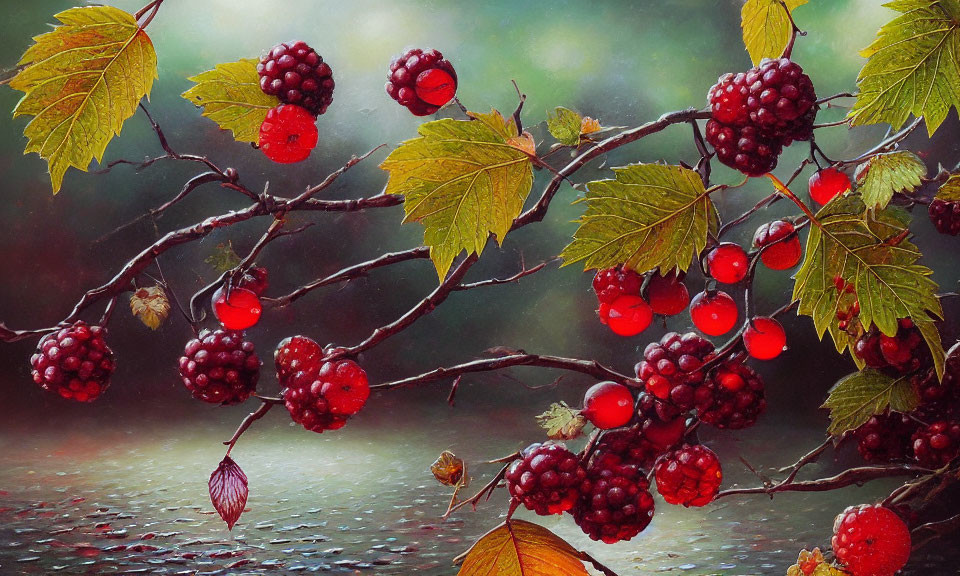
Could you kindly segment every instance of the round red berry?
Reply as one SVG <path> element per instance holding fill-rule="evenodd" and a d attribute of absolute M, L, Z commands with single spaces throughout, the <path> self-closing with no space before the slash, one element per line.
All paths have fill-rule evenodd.
<path fill-rule="evenodd" d="M 923 466 L 930 468 L 939 468 L 946 465 L 960 454 L 960 422 L 955 419 L 940 420 L 919 428 L 912 436 L 912 446 L 915 459 Z"/>
<path fill-rule="evenodd" d="M 282 384 L 284 380 L 294 373 L 301 371 L 318 371 L 321 365 L 323 356 L 323 348 L 313 340 L 305 336 L 296 335 L 286 338 L 279 343 L 275 351 L 274 356 L 278 378 Z"/>
<path fill-rule="evenodd" d="M 834 167 L 830 167 L 825 169 L 819 170 L 812 175 L 808 181 L 811 199 L 822 206 L 831 200 L 847 191 L 851 188 L 851 182 L 848 176 Z"/>
<path fill-rule="evenodd" d="M 640 295 L 643 278 L 635 272 L 618 266 L 597 271 L 592 282 L 592 286 L 600 304 L 611 304 L 622 295 Z"/>
<path fill-rule="evenodd" d="M 655 478 L 658 491 L 667 503 L 678 505 L 700 507 L 710 503 L 716 496 L 722 481 L 722 469 L 718 458 L 714 452 L 702 445 L 687 445 L 660 458 L 655 468 Z"/>
<path fill-rule="evenodd" d="M 709 252 L 706 259 L 709 274 L 718 282 L 726 284 L 734 284 L 739 282 L 747 275 L 749 267 L 749 260 L 743 248 L 737 244 L 726 242 L 718 245 Z"/>
<path fill-rule="evenodd" d="M 549 442 L 542 444 L 534 444 L 526 448 L 521 454 L 521 458 L 513 462 L 505 474 L 508 490 L 512 497 L 530 510 L 540 515 L 558 514 L 570 510 L 576 503 L 585 472 L 577 456 L 558 443 Z"/>
<path fill-rule="evenodd" d="M 614 333 L 621 336 L 633 336 L 642 332 L 650 325 L 654 312 L 644 299 L 639 296 L 629 295 L 624 295 L 617 298 L 610 306 L 607 315 L 607 324 Z"/>
<path fill-rule="evenodd" d="M 212 298 L 212 306 L 215 315 L 222 325 L 229 330 L 244 330 L 257 324 L 262 312 L 262 307 L 259 299 L 253 291 L 243 288 L 235 287 L 231 289 L 228 296 L 227 292 L 222 286 L 214 294 Z"/>
<path fill-rule="evenodd" d="M 456 79 L 448 72 L 439 68 L 433 68 L 424 71 L 419 74 L 415 82 L 415 90 L 418 97 L 425 102 L 432 105 L 441 106 L 452 100 L 456 93 Z"/>
<path fill-rule="evenodd" d="M 250 397 L 255 391 L 259 377 L 261 361 L 255 351 L 254 343 L 244 340 L 243 332 L 218 330 L 214 331 L 202 330 L 197 337 L 186 344 L 183 355 L 179 361 L 179 371 L 184 384 L 195 398 L 206 402 L 227 405 L 241 403 Z"/>
<path fill-rule="evenodd" d="M 46 335 L 38 343 L 36 352 L 31 358 L 33 381 L 45 390 L 59 394 L 63 398 L 80 402 L 92 402 L 109 386 L 111 376 L 115 369 L 114 354 L 105 341 L 106 329 L 100 326 L 91 326 L 83 321 L 78 321 L 71 325 Z"/>
<path fill-rule="evenodd" d="M 651 308 L 654 313 L 668 316 L 678 314 L 687 308 L 690 300 L 687 288 L 674 271 L 664 276 L 659 273 L 654 273 L 649 280 L 647 287 L 647 297 Z"/>
<path fill-rule="evenodd" d="M 832 547 L 837 559 L 855 576 L 892 576 L 906 565 L 910 555 L 911 547 L 910 531 L 905 522 L 891 510 L 879 505 L 864 505 L 847 508 L 835 521 Z"/>
<path fill-rule="evenodd" d="M 691 302 L 690 309 L 691 318 L 695 326 L 702 332 L 711 336 L 717 336 L 727 333 L 737 324 L 738 316 L 737 305 L 730 295 L 722 291 L 709 292 L 705 291 L 696 295 Z"/>
<path fill-rule="evenodd" d="M 758 228 L 754 236 L 753 242 L 754 248 L 763 249 L 760 260 L 769 268 L 775 270 L 784 270 L 794 267 L 800 260 L 802 256 L 802 247 L 793 224 L 784 220 L 778 220 L 771 223 L 767 223 Z"/>
<path fill-rule="evenodd" d="M 769 360 L 777 357 L 782 353 L 786 345 L 786 337 L 785 332 L 780 323 L 773 318 L 763 317 L 756 317 L 751 320 L 743 334 L 744 346 L 751 357 L 761 360 Z"/>
<path fill-rule="evenodd" d="M 276 107 L 270 110 L 260 127 L 259 136 L 259 145 L 264 154 L 273 161 L 279 163 L 295 163 L 306 159 L 318 143 L 318 132 L 314 117 L 305 109 L 295 105 L 287 104 Z"/>
<path fill-rule="evenodd" d="M 609 381 L 598 383 L 589 388 L 585 394 L 581 414 L 595 426 L 600 429 L 610 429 L 624 426 L 632 419 L 634 412 L 634 399 L 629 389 L 624 385 Z"/>

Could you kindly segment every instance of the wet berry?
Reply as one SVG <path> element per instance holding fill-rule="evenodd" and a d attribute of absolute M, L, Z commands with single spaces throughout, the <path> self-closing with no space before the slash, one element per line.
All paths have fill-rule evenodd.
<path fill-rule="evenodd" d="M 586 474 L 576 455 L 568 450 L 561 444 L 549 442 L 542 444 L 534 444 L 526 448 L 521 454 L 521 458 L 513 462 L 506 473 L 505 478 L 510 495 L 528 509 L 540 515 L 558 514 L 570 510 L 576 503 L 580 493 L 580 488 Z"/>
<path fill-rule="evenodd" d="M 834 167 L 830 167 L 825 169 L 819 170 L 811 176 L 808 183 L 810 195 L 813 201 L 821 205 L 824 205 L 834 198 L 851 189 L 851 182 L 848 176 Z"/>
<path fill-rule="evenodd" d="M 922 335 L 910 319 L 899 319 L 897 334 L 890 336 L 881 333 L 875 327 L 863 334 L 854 346 L 854 353 L 870 367 L 888 371 L 895 374 L 903 374 L 916 371 L 929 365 L 931 361 L 931 357 Z"/>
<path fill-rule="evenodd" d="M 592 286 L 599 303 L 612 304 L 620 295 L 639 295 L 643 280 L 641 276 L 631 270 L 627 270 L 620 266 L 616 267 L 598 270 L 592 282 Z"/>
<path fill-rule="evenodd" d="M 734 284 L 739 282 L 748 275 L 749 261 L 745 251 L 737 244 L 726 242 L 718 245 L 709 252 L 706 259 L 709 274 L 718 282 L 726 284 Z"/>
<path fill-rule="evenodd" d="M 283 104 L 295 104 L 303 108 L 314 117 L 324 113 L 331 102 L 335 85 L 330 67 L 314 49 L 302 41 L 277 44 L 261 58 L 257 66 L 261 89 L 264 93 L 277 96 Z"/>
<path fill-rule="evenodd" d="M 318 132 L 314 118 L 304 109 L 298 106 L 288 104 L 279 106 L 270 110 L 260 127 L 259 138 L 259 145 L 264 154 L 273 161 L 279 163 L 295 163 L 306 159 L 315 147 L 318 141 Z"/>
<path fill-rule="evenodd" d="M 879 505 L 864 505 L 846 508 L 835 520 L 832 547 L 838 561 L 844 565 L 853 576 L 892 576 L 906 565 L 911 551 L 911 540 L 909 528 L 898 515 L 889 509 Z"/>
<path fill-rule="evenodd" d="M 59 394 L 61 397 L 80 402 L 92 402 L 108 387 L 115 368 L 113 351 L 105 344 L 106 329 L 100 326 L 91 326 L 80 320 L 71 325 L 49 334 L 40 339 L 36 352 L 31 358 L 32 378 L 42 389 Z"/>
<path fill-rule="evenodd" d="M 636 335 L 642 332 L 650 325 L 653 315 L 651 307 L 640 296 L 624 295 L 619 297 L 609 306 L 609 310 L 606 315 L 606 324 L 615 334 L 627 337 Z"/>
<path fill-rule="evenodd" d="M 229 330 L 244 330 L 256 324 L 261 316 L 262 308 L 259 298 L 253 291 L 243 288 L 235 287 L 230 290 L 228 295 L 224 287 L 220 287 L 214 294 L 212 298 L 212 307 L 215 315 L 222 325 Z"/>
<path fill-rule="evenodd" d="M 709 374 L 700 388 L 696 391 L 695 404 L 700 420 L 721 429 L 742 429 L 753 425 L 766 408 L 764 383 L 757 373 L 737 360 L 729 360 L 718 367 Z"/>
<path fill-rule="evenodd" d="M 432 114 L 455 97 L 457 86 L 457 76 L 453 67 L 439 51 L 431 49 L 424 50 L 416 48 L 405 52 L 393 60 L 390 64 L 385 88 L 388 95 L 393 99 L 410 110 L 414 115 L 423 116 Z"/>
<path fill-rule="evenodd" d="M 286 378 L 299 371 L 319 371 L 324 353 L 322 347 L 313 340 L 305 336 L 298 336 L 287 337 L 279 343 L 275 351 L 274 356 L 278 379 L 283 383 Z"/>
<path fill-rule="evenodd" d="M 774 319 L 766 317 L 756 317 L 751 320 L 743 334 L 744 346 L 751 357 L 761 360 L 769 360 L 777 357 L 782 353 L 786 345 L 786 335 L 780 323 Z"/>
<path fill-rule="evenodd" d="M 611 544 L 632 539 L 649 525 L 654 513 L 654 502 L 649 490 L 649 484 L 642 470 L 636 466 L 624 463 L 620 457 L 614 454 L 597 451 L 588 465 L 585 479 L 580 489 L 580 497 L 572 513 L 576 523 L 591 539 Z"/>
<path fill-rule="evenodd" d="M 939 198 L 934 198 L 929 205 L 928 212 L 931 221 L 939 233 L 954 236 L 960 234 L 960 201 L 950 200 L 946 200 Z"/>
<path fill-rule="evenodd" d="M 668 316 L 678 314 L 687 308 L 690 300 L 687 288 L 674 271 L 664 276 L 656 272 L 651 276 L 647 286 L 647 297 L 651 308 L 654 313 Z"/>
<path fill-rule="evenodd" d="M 318 368 L 309 365 L 290 375 L 281 382 L 285 387 L 282 392 L 284 403 L 293 420 L 308 430 L 316 432 L 339 429 L 345 425 L 348 417 L 360 411 L 367 401 L 370 392 L 366 373 L 360 366 L 351 360 L 326 361 Z"/>
<path fill-rule="evenodd" d="M 245 340 L 242 332 L 229 330 L 202 330 L 197 337 L 186 344 L 183 355 L 179 361 L 179 372 L 183 382 L 194 398 L 211 403 L 227 405 L 241 403 L 250 397 L 255 391 L 262 363 L 255 351 L 253 343 Z"/>
<path fill-rule="evenodd" d="M 784 220 L 778 220 L 763 225 L 757 229 L 753 239 L 754 247 L 760 249 L 766 247 L 761 254 L 761 260 L 766 267 L 775 270 L 783 270 L 791 268 L 798 264 L 802 256 L 802 246 L 792 223 Z"/>
<path fill-rule="evenodd" d="M 912 445 L 914 457 L 920 465 L 930 468 L 939 468 L 944 466 L 960 454 L 960 422 L 956 418 L 934 421 L 928 425 L 920 427 L 912 436 Z"/>
<path fill-rule="evenodd" d="M 710 503 L 716 496 L 722 481 L 722 472 L 719 460 L 714 452 L 702 445 L 687 445 L 663 456 L 657 463 L 655 469 L 655 478 L 658 491 L 667 503 L 677 505 L 700 507 Z"/>
<path fill-rule="evenodd" d="M 726 333 L 736 326 L 738 318 L 738 312 L 736 303 L 730 295 L 722 291 L 705 292 L 696 295 L 691 302 L 690 309 L 691 318 L 695 326 L 702 332 L 711 336 L 718 336 Z"/>
<path fill-rule="evenodd" d="M 862 458 L 868 462 L 885 463 L 903 459 L 912 454 L 912 435 L 917 429 L 919 425 L 912 417 L 896 412 L 891 412 L 873 416 L 865 423 L 856 429 L 853 434 L 858 443 L 858 450 Z"/>
<path fill-rule="evenodd" d="M 649 343 L 644 352 L 644 358 L 636 367 L 638 378 L 650 395 L 682 411 L 694 408 L 696 390 L 702 385 L 705 377 L 701 367 L 714 351 L 714 345 L 693 332 L 682 335 L 672 332 L 664 335 L 659 342 Z M 662 414 L 667 420 L 672 419 L 677 414 Z"/>
<path fill-rule="evenodd" d="M 634 414 L 634 399 L 630 391 L 626 386 L 610 381 L 598 383 L 589 388 L 585 394 L 581 414 L 596 427 L 604 430 L 624 426 L 630 422 Z"/>

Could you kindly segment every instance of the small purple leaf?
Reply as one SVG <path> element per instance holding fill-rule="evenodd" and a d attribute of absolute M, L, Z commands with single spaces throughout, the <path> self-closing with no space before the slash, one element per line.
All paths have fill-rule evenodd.
<path fill-rule="evenodd" d="M 214 507 L 231 530 L 242 514 L 248 497 L 248 482 L 243 470 L 227 455 L 211 475 L 209 482 L 209 493 Z"/>

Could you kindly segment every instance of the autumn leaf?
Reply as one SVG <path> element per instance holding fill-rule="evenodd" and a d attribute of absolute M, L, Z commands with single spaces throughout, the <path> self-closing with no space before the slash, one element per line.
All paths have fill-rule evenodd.
<path fill-rule="evenodd" d="M 948 179 L 940 186 L 934 198 L 949 202 L 960 202 L 960 173 L 949 176 Z"/>
<path fill-rule="evenodd" d="M 779 58 L 784 51 L 792 35 L 793 28 L 788 10 L 791 12 L 800 6 L 806 4 L 809 0 L 747 0 L 741 10 L 741 23 L 744 43 L 753 63 L 757 64 L 764 58 Z"/>
<path fill-rule="evenodd" d="M 446 486 L 458 486 L 464 481 L 465 475 L 465 466 L 464 461 L 449 450 L 444 450 L 431 466 L 431 471 L 437 481 Z"/>
<path fill-rule="evenodd" d="M 796 564 L 788 568 L 787 572 L 787 576 L 848 576 L 849 573 L 827 562 L 819 548 L 814 548 L 812 552 L 805 549 L 801 551 Z"/>
<path fill-rule="evenodd" d="M 152 42 L 130 13 L 108 6 L 91 6 L 70 9 L 55 15 L 62 24 L 47 33 L 34 37 L 34 42 L 18 63 L 24 67 L 9 83 L 11 87 L 25 93 L 14 109 L 14 116 L 33 115 L 23 132 L 29 140 L 24 153 L 35 152 L 47 160 L 54 194 L 60 190 L 65 172 L 71 166 L 86 171 L 93 158 L 100 162 L 111 139 L 121 131 L 124 121 L 134 114 L 140 100 L 150 92 L 154 79 L 158 77 L 156 55 Z"/>
<path fill-rule="evenodd" d="M 209 481 L 209 493 L 214 507 L 231 530 L 242 514 L 248 497 L 248 483 L 246 475 L 242 470 L 230 457 L 226 456 L 211 475 Z"/>
<path fill-rule="evenodd" d="M 279 105 L 281 101 L 275 96 L 265 94 L 260 88 L 255 59 L 242 59 L 236 62 L 219 64 L 213 69 L 189 78 L 196 85 L 183 93 L 182 97 L 203 108 L 203 116 L 210 118 L 223 129 L 232 131 L 236 141 L 258 143 L 260 126 L 263 122 L 269 110 Z"/>
<path fill-rule="evenodd" d="M 587 116 L 582 118 L 580 130 L 581 137 L 586 136 L 604 130 L 599 121 L 593 118 Z"/>
<path fill-rule="evenodd" d="M 580 410 L 570 407 L 564 402 L 550 404 L 548 410 L 536 417 L 540 426 L 547 430 L 547 436 L 552 439 L 559 440 L 570 440 L 579 437 L 587 422 Z"/>
<path fill-rule="evenodd" d="M 858 75 L 859 96 L 849 114 L 853 125 L 888 123 L 895 128 L 901 127 L 911 114 L 924 117 L 929 136 L 933 134 L 946 118 L 951 108 L 960 107 L 960 0 L 898 0 L 884 5 L 901 14 L 880 29 L 874 42 L 859 53 L 868 60 Z"/>
<path fill-rule="evenodd" d="M 548 112 L 547 119 L 547 124 L 548 130 L 553 137 L 562 144 L 569 146 L 577 146 L 580 141 L 581 130 L 583 119 L 577 112 L 564 107 L 556 107 L 552 112 Z"/>
<path fill-rule="evenodd" d="M 868 421 L 873 416 L 891 410 L 906 413 L 915 409 L 919 404 L 919 394 L 912 382 L 909 374 L 895 378 L 877 370 L 865 369 L 842 378 L 830 391 L 827 399 L 821 407 L 830 410 L 831 423 L 828 429 L 829 434 L 838 435 L 857 428 Z"/>
<path fill-rule="evenodd" d="M 222 273 L 233 269 L 240 264 L 241 258 L 237 255 L 230 242 L 225 243 L 220 243 L 214 250 L 213 254 L 206 258 L 205 262 L 211 266 L 218 272 Z"/>
<path fill-rule="evenodd" d="M 405 222 L 419 222 L 425 226 L 424 241 L 441 279 L 445 277 L 455 257 L 463 251 L 480 255 L 491 232 L 500 244 L 522 209 L 533 182 L 531 157 L 508 142 L 520 136 L 512 119 L 507 120 L 495 110 L 488 114 L 471 114 L 473 120 L 444 119 L 425 123 L 419 126 L 420 137 L 404 142 L 386 158 L 380 167 L 390 173 L 385 193 L 405 195 Z"/>
<path fill-rule="evenodd" d="M 878 155 L 858 166 L 855 176 L 860 194 L 867 208 L 885 208 L 896 193 L 907 193 L 912 192 L 922 184 L 922 179 L 927 175 L 927 169 L 923 161 L 913 153 L 908 151 L 898 151 Z"/>
<path fill-rule="evenodd" d="M 708 231 L 716 231 L 718 216 L 708 194 L 713 190 L 705 190 L 699 175 L 693 171 L 682 167 L 656 164 L 640 164 L 613 169 L 617 178 L 587 183 L 586 197 L 580 200 L 588 204 L 572 243 L 563 250 L 564 266 L 583 260 L 586 269 L 609 267 L 622 264 L 633 270 L 645 271 L 658 267 L 664 271 L 676 268 L 686 271 L 693 260 L 706 246 Z"/>
<path fill-rule="evenodd" d="M 161 286 L 157 285 L 152 287 L 142 288 L 135 291 L 130 300 L 131 312 L 138 318 L 148 327 L 155 330 L 165 321 L 169 314 L 171 306 L 166 294 Z"/>
<path fill-rule="evenodd" d="M 521 520 L 507 520 L 506 522 L 488 533 L 475 543 L 466 554 L 457 576 L 589 576 L 576 550 L 566 542 L 542 526 Z"/>

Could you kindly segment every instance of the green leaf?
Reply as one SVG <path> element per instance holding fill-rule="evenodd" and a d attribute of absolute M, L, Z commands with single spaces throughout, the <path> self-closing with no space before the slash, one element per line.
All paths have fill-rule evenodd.
<path fill-rule="evenodd" d="M 857 194 L 836 198 L 822 209 L 816 216 L 822 227 L 812 226 L 807 240 L 805 260 L 796 276 L 793 299 L 800 302 L 798 312 L 812 317 L 819 337 L 829 330 L 839 351 L 843 351 L 855 341 L 855 336 L 840 328 L 836 313 L 843 304 L 834 286 L 834 280 L 838 275 L 847 283 L 853 284 L 860 309 L 858 320 L 866 329 L 875 324 L 884 334 L 895 335 L 899 319 L 910 318 L 919 326 L 942 317 L 940 302 L 936 295 L 938 286 L 930 277 L 931 269 L 917 263 L 922 253 L 908 239 L 909 214 L 895 206 L 865 214 L 865 205 Z M 940 341 L 928 338 L 928 343 L 935 356 L 943 351 Z"/>
<path fill-rule="evenodd" d="M 949 202 L 960 202 L 960 173 L 950 175 L 946 181 L 941 185 L 934 198 Z"/>
<path fill-rule="evenodd" d="M 910 193 L 923 184 L 921 180 L 927 173 L 927 169 L 923 161 L 913 153 L 908 151 L 898 151 L 878 155 L 858 166 L 855 177 L 857 181 L 858 189 L 867 208 L 885 208 L 896 193 Z"/>
<path fill-rule="evenodd" d="M 279 105 L 281 101 L 275 96 L 265 94 L 260 88 L 255 59 L 242 59 L 236 62 L 219 64 L 213 69 L 189 78 L 196 85 L 183 93 L 182 97 L 203 109 L 203 116 L 210 118 L 223 129 L 232 131 L 236 141 L 258 143 L 260 126 L 263 122 L 269 110 Z"/>
<path fill-rule="evenodd" d="M 548 113 L 547 120 L 548 129 L 551 135 L 561 143 L 568 146 L 577 146 L 580 140 L 581 126 L 583 119 L 579 113 L 564 107 L 558 107 L 552 112 Z"/>
<path fill-rule="evenodd" d="M 716 229 L 718 219 L 715 208 L 697 173 L 683 167 L 655 164 L 639 164 L 614 169 L 616 179 L 588 182 L 586 196 L 582 200 L 588 205 L 572 242 L 561 253 L 565 265 L 584 260 L 585 269 L 609 267 L 622 264 L 633 270 L 644 271 L 658 267 L 663 271 L 677 268 L 684 271 L 688 269 L 692 261 L 706 246 L 708 231 Z"/>
<path fill-rule="evenodd" d="M 896 378 L 872 369 L 867 369 L 849 375 L 841 379 L 830 391 L 827 399 L 822 407 L 830 410 L 831 423 L 827 431 L 833 435 L 838 435 L 858 427 L 866 422 L 873 416 L 891 410 L 905 413 L 916 409 L 920 400 L 918 392 L 912 384 L 910 374 Z"/>
<path fill-rule="evenodd" d="M 853 125 L 888 123 L 895 128 L 901 127 L 911 114 L 924 117 L 929 135 L 933 134 L 946 118 L 951 107 L 960 107 L 960 4 L 957 0 L 898 0 L 884 5 L 902 14 L 881 28 L 875 41 L 860 54 L 869 59 L 858 75 L 859 95 L 849 114 Z"/>
<path fill-rule="evenodd" d="M 206 258 L 205 262 L 215 269 L 218 272 L 222 273 L 233 269 L 240 264 L 241 260 L 233 248 L 231 242 L 221 243 L 214 249 L 213 254 Z"/>
<path fill-rule="evenodd" d="M 793 28 L 790 21 L 788 10 L 791 12 L 800 6 L 806 4 L 809 0 L 787 0 L 783 3 L 779 0 L 747 0 L 741 10 L 741 23 L 744 43 L 753 63 L 757 64 L 764 58 L 780 58 L 791 38 Z"/>
<path fill-rule="evenodd" d="M 491 232 L 500 244 L 522 209 L 533 183 L 532 164 L 528 155 L 510 143 L 520 136 L 512 119 L 507 120 L 496 109 L 489 114 L 471 114 L 475 120 L 444 119 L 421 124 L 418 131 L 421 137 L 404 142 L 387 157 L 380 167 L 390 173 L 385 193 L 405 195 L 405 222 L 421 222 L 425 228 L 424 241 L 441 279 L 445 277 L 455 257 L 461 252 L 481 254 Z"/>
<path fill-rule="evenodd" d="M 570 407 L 564 402 L 550 404 L 548 410 L 536 417 L 540 426 L 546 430 L 549 438 L 557 440 L 570 440 L 579 437 L 587 422 L 580 410 Z"/>
<path fill-rule="evenodd" d="M 140 100 L 150 92 L 154 79 L 158 77 L 156 55 L 152 42 L 130 13 L 108 6 L 91 6 L 70 9 L 55 15 L 62 24 L 51 31 L 34 38 L 35 43 L 25 53 L 18 64 L 25 68 L 10 81 L 10 87 L 25 93 L 14 109 L 14 116 L 34 115 L 23 132 L 29 140 L 24 153 L 35 152 L 47 160 L 54 194 L 60 190 L 65 171 L 71 166 L 85 171 L 95 157 L 99 163 L 110 140 L 121 131 L 124 121 L 134 114 Z"/>

